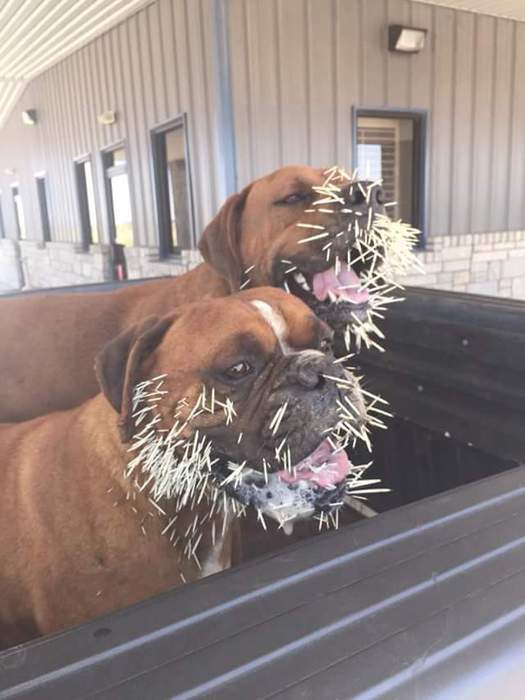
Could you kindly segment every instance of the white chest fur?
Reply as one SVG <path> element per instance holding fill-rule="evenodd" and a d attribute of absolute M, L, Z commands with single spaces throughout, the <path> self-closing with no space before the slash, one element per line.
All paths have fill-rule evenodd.
<path fill-rule="evenodd" d="M 218 536 L 214 545 L 202 563 L 202 568 L 200 576 L 202 578 L 224 570 L 229 567 L 229 562 L 224 559 L 223 554 L 223 550 L 225 543 L 225 538 L 222 536 Z"/>

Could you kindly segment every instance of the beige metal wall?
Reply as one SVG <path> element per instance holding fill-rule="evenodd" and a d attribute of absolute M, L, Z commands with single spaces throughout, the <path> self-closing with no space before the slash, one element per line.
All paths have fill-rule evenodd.
<path fill-rule="evenodd" d="M 230 0 L 231 56 L 239 185 L 286 163 L 308 162 L 320 166 L 336 162 L 350 167 L 352 161 L 351 114 L 352 106 L 421 109 L 429 110 L 429 192 L 427 208 L 430 234 L 462 233 L 525 229 L 525 24 L 403 0 Z M 428 29 L 428 43 L 422 54 L 408 56 L 387 51 L 387 26 L 395 22 Z"/>
<path fill-rule="evenodd" d="M 9 185 L 19 180 L 30 238 L 41 239 L 34 172 L 46 170 L 53 241 L 80 241 L 72 159 L 87 153 L 93 154 L 97 178 L 97 191 L 107 243 L 103 180 L 100 149 L 123 139 L 127 142 L 136 245 L 157 246 L 151 168 L 150 128 L 186 112 L 189 117 L 190 145 L 197 232 L 209 219 L 225 196 L 222 158 L 218 152 L 217 85 L 215 73 L 214 0 L 158 0 L 46 72 L 30 84 L 0 135 L 0 187 L 7 231 L 14 231 L 13 210 Z M 39 123 L 33 127 L 23 126 L 20 118 L 21 110 L 36 107 Z M 100 126 L 95 116 L 106 110 L 117 110 L 118 120 L 114 126 Z M 7 176 L 5 169 L 16 169 L 16 174 Z"/>

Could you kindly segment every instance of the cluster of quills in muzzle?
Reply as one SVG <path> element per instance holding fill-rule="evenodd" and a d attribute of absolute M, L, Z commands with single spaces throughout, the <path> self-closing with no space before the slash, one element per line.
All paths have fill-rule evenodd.
<path fill-rule="evenodd" d="M 245 516 L 248 506 L 231 495 L 247 475 L 256 473 L 267 484 L 271 468 L 264 459 L 261 465 L 223 461 L 214 451 L 213 442 L 192 425 L 199 416 L 220 415 L 227 425 L 233 425 L 238 413 L 230 399 L 218 397 L 214 389 L 203 386 L 192 406 L 186 398 L 179 400 L 173 413 L 171 428 L 163 428 L 162 402 L 169 400 L 168 393 L 163 387 L 166 375 L 160 375 L 135 385 L 133 399 L 133 417 L 135 430 L 129 449 L 131 457 L 124 470 L 124 477 L 131 485 L 132 502 L 138 492 L 147 496 L 156 514 L 164 520 L 162 532 L 184 557 L 194 561 L 200 569 L 197 551 L 203 535 L 203 527 L 210 527 L 212 544 L 225 533 L 232 518 Z M 362 439 L 370 449 L 369 426 L 385 428 L 382 417 L 391 415 L 382 407 L 387 403 L 381 398 L 361 389 L 365 398 L 366 422 L 360 425 L 357 409 L 345 392 L 356 388 L 356 375 L 346 377 L 325 375 L 325 379 L 336 383 L 340 391 L 337 424 L 324 432 L 334 451 L 342 450 Z M 370 464 L 353 465 L 342 487 L 337 487 L 338 502 L 328 494 L 328 507 L 313 515 L 319 522 L 319 529 L 338 526 L 339 506 L 343 505 L 343 496 L 349 495 L 356 499 L 365 499 L 369 493 L 389 491 L 377 486 L 380 480 L 362 478 Z M 284 438 L 275 449 L 275 457 L 285 470 L 293 470 L 291 455 Z M 271 422 L 271 429 L 276 433 L 287 409 L 286 401 L 276 412 Z M 193 520 L 180 527 L 178 516 L 185 508 L 195 512 Z M 278 510 L 270 515 L 286 530 L 289 514 L 280 515 Z M 265 514 L 262 509 L 256 507 L 259 522 L 266 529 Z M 206 504 L 205 508 L 197 508 L 202 503 Z M 243 436 L 239 433 L 239 443 Z"/>
<path fill-rule="evenodd" d="M 326 226 L 304 222 L 295 224 L 309 233 L 298 242 L 306 245 L 315 241 L 323 242 L 322 248 L 328 264 L 333 262 L 337 276 L 343 266 L 350 268 L 358 263 L 363 271 L 360 276 L 360 290 L 367 290 L 369 297 L 367 312 L 363 319 L 355 313 L 351 314 L 352 321 L 346 324 L 342 332 L 347 353 L 352 349 L 359 351 L 363 345 L 383 351 L 380 341 L 385 338 L 375 321 L 382 318 L 389 305 L 404 300 L 398 294 L 404 288 L 395 279 L 411 270 L 423 272 L 423 268 L 413 252 L 420 234 L 419 230 L 400 220 L 395 221 L 375 210 L 374 198 L 382 180 L 364 183 L 359 181 L 357 170 L 350 174 L 337 165 L 325 171 L 325 179 L 322 185 L 311 188 L 319 196 L 304 213 L 334 214 L 334 222 L 342 220 L 337 215 L 343 214 L 350 215 L 350 223 L 336 232 L 332 223 L 329 231 Z M 285 279 L 282 285 L 286 292 L 291 293 L 286 277 L 290 275 L 307 292 L 312 292 L 304 275 L 290 260 L 282 259 L 282 263 Z M 359 191 L 366 204 L 365 211 L 351 208 L 345 193 L 352 190 Z M 250 274 L 255 266 L 245 269 L 241 289 L 251 286 Z M 396 202 L 385 202 L 383 208 L 395 206 Z M 336 299 L 331 297 L 329 292 L 330 301 L 336 303 Z"/>

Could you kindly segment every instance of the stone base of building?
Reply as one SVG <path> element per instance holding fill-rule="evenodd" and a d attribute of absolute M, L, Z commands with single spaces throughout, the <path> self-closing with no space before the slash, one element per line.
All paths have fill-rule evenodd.
<path fill-rule="evenodd" d="M 400 282 L 409 285 L 519 299 L 525 299 L 525 231 L 509 231 L 431 237 L 427 249 L 418 254 L 426 273 L 409 275 L 400 278 Z"/>
<path fill-rule="evenodd" d="M 0 292 L 87 284 L 112 280 L 110 250 L 108 246 L 92 246 L 87 250 L 82 250 L 74 244 L 61 242 L 14 241 L 10 239 L 0 239 Z M 184 251 L 178 256 L 168 259 L 159 260 L 158 251 L 153 248 L 130 248 L 125 250 L 128 278 L 133 279 L 180 275 L 203 261 L 198 251 Z"/>
<path fill-rule="evenodd" d="M 176 276 L 188 271 L 202 262 L 202 258 L 198 250 L 187 250 L 181 251 L 180 255 L 174 256 L 170 258 L 159 259 L 158 249 L 141 247 L 142 248 L 129 248 L 125 250 L 128 278 L 133 279 L 147 278 L 163 276 Z"/>
<path fill-rule="evenodd" d="M 20 257 L 20 247 L 18 241 L 7 239 L 0 239 L 0 292 L 15 291 L 24 288 L 24 280 L 22 267 Z"/>
<path fill-rule="evenodd" d="M 525 299 L 525 231 L 512 231 L 431 237 L 426 249 L 417 255 L 425 268 L 425 274 L 411 274 L 399 279 L 403 284 L 521 299 Z M 93 246 L 87 251 L 81 251 L 74 244 L 57 242 L 16 241 L 8 239 L 0 239 L 0 291 L 76 285 L 112 280 L 109 246 Z M 130 248 L 125 251 L 129 279 L 135 279 L 179 275 L 193 268 L 203 260 L 197 250 L 189 250 L 167 259 L 159 259 L 157 248 Z"/>
<path fill-rule="evenodd" d="M 105 246 L 92 246 L 87 250 L 83 250 L 71 243 L 59 242 L 53 242 L 19 241 L 20 256 L 24 277 L 24 289 L 30 289 L 85 284 L 107 281 L 111 278 L 111 271 L 109 255 L 109 249 Z"/>

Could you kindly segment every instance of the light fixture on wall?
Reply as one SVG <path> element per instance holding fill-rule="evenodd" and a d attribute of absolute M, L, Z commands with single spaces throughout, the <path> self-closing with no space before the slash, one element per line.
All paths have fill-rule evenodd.
<path fill-rule="evenodd" d="M 8 168 L 4 169 L 4 174 L 8 176 L 12 176 L 16 174 L 16 169 L 14 168 Z"/>
<path fill-rule="evenodd" d="M 21 115 L 23 124 L 30 126 L 37 124 L 37 113 L 36 109 L 23 110 Z"/>
<path fill-rule="evenodd" d="M 419 52 L 424 48 L 427 30 L 413 27 L 407 27 L 400 25 L 389 25 L 388 30 L 388 47 L 390 51 L 394 51 L 406 53 L 415 53 Z"/>
<path fill-rule="evenodd" d="M 115 123 L 117 119 L 116 112 L 112 110 L 109 110 L 97 115 L 97 121 L 102 125 L 111 125 Z"/>

